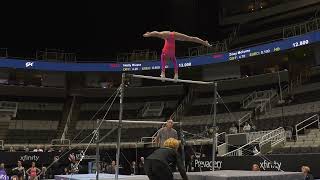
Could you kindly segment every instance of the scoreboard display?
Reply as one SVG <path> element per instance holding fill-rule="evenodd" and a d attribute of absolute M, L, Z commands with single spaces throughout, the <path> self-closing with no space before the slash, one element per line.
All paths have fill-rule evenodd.
<path fill-rule="evenodd" d="M 313 34 L 308 34 L 304 36 L 291 38 L 266 44 L 254 46 L 255 47 L 250 47 L 246 49 L 242 49 L 237 51 L 233 51 L 228 53 L 228 60 L 238 60 L 250 57 L 269 54 L 272 53 L 287 50 L 293 48 L 295 48 L 317 42 L 319 41 L 319 34 L 317 33 L 311 33 Z"/>
<path fill-rule="evenodd" d="M 269 54 L 303 46 L 315 43 L 320 41 L 320 32 L 316 31 L 299 36 L 297 36 L 268 43 L 230 51 L 231 52 L 217 53 L 213 54 L 194 57 L 185 58 L 181 58 L 177 60 L 180 68 L 192 67 L 225 62 L 233 61 L 237 60 L 238 61 L 246 58 Z M 161 67 L 160 61 L 149 61 L 130 63 L 66 63 L 22 60 L 18 59 L 1 59 L 0 63 L 0 67 L 11 68 L 19 68 L 40 70 L 51 71 L 57 71 L 98 72 L 116 72 L 159 70 Z M 166 68 L 173 68 L 173 66 L 169 61 Z"/>

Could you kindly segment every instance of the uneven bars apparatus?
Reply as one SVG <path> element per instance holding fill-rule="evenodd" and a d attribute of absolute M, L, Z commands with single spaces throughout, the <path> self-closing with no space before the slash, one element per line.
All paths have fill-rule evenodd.
<path fill-rule="evenodd" d="M 143 75 L 127 74 L 130 78 L 131 77 L 143 79 L 148 79 L 162 81 L 176 82 L 193 84 L 208 85 L 214 85 L 214 105 L 213 126 L 213 134 L 212 163 L 212 171 L 214 171 L 214 167 L 216 148 L 215 146 L 216 142 L 216 135 L 215 137 L 216 131 L 216 107 L 217 101 L 216 103 L 217 97 L 217 92 L 216 94 L 217 88 L 217 83 L 215 82 L 210 82 L 198 81 L 188 80 L 176 79 L 147 76 Z M 126 74 L 122 72 L 122 79 L 120 87 L 120 102 L 119 115 L 119 119 L 118 121 L 114 120 L 109 120 L 109 122 L 118 122 L 118 131 L 117 144 L 116 165 L 115 180 L 118 180 L 119 170 L 120 149 L 121 131 L 123 122 L 128 123 L 133 123 L 133 121 L 124 121 L 122 120 L 123 114 L 123 102 L 124 94 L 125 82 Z M 135 122 L 138 123 L 142 123 L 146 124 L 147 123 L 151 124 L 152 122 L 154 125 L 154 122 L 140 121 Z M 97 172 L 97 177 L 96 175 L 97 180 L 98 180 L 98 170 Z M 108 122 L 108 119 L 104 121 Z M 161 121 L 159 124 L 163 124 Z M 97 167 L 98 169 L 98 165 L 96 165 Z"/>

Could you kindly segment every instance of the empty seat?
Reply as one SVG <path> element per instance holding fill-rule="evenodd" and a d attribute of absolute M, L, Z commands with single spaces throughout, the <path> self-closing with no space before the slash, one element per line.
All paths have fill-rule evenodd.
<path fill-rule="evenodd" d="M 296 147 L 299 147 L 304 145 L 304 142 L 298 142 L 300 141 L 294 143 L 295 148 Z"/>
<path fill-rule="evenodd" d="M 316 140 L 314 140 L 314 144 L 316 145 L 320 145 L 320 139 Z"/>

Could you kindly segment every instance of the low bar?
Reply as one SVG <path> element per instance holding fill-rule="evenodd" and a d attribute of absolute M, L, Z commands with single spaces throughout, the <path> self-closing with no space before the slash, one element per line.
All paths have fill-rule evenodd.
<path fill-rule="evenodd" d="M 129 124 L 164 124 L 168 122 L 164 121 L 166 122 L 152 121 L 134 121 L 126 120 L 122 120 L 122 123 Z M 103 120 L 104 122 L 111 123 L 117 123 L 120 121 L 118 120 Z M 179 124 L 179 122 L 174 122 L 174 124 Z"/>

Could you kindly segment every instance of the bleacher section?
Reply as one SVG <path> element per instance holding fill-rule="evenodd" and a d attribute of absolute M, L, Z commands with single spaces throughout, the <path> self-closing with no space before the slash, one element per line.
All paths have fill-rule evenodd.
<path fill-rule="evenodd" d="M 20 143 L 25 144 L 34 143 L 32 144 L 39 143 L 47 143 L 54 139 L 57 132 L 57 128 L 59 123 L 62 118 L 63 110 L 63 103 L 58 103 L 26 102 L 18 102 L 18 106 L 17 113 L 16 117 L 11 120 L 10 119 L 7 136 L 5 143 Z"/>
<path fill-rule="evenodd" d="M 287 154 L 294 153 L 318 153 L 320 150 L 320 133 L 319 129 L 312 129 L 305 135 L 300 137 L 296 142 L 292 141 L 290 142 L 286 142 L 285 146 L 280 148 L 275 149 L 271 152 L 274 154 L 278 154 L 289 153 Z"/>
<path fill-rule="evenodd" d="M 242 104 L 242 100 L 254 91 L 260 91 L 274 89 L 276 93 L 278 79 L 277 72 L 235 80 L 225 80 L 219 82 L 218 90 L 217 121 L 220 132 L 228 132 L 231 124 L 238 124 L 239 119 L 249 113 L 252 113 L 252 118 L 249 122 L 256 126 L 256 130 L 262 130 L 266 131 L 280 127 L 283 127 L 288 130 L 294 135 L 294 126 L 312 115 L 320 112 L 320 91 L 317 87 L 316 79 L 318 75 L 314 74 L 310 82 L 306 82 L 298 87 L 294 88 L 294 94 L 289 94 L 285 95 L 284 99 L 293 96 L 291 100 L 286 102 L 283 106 L 276 103 L 272 104 L 271 109 L 265 112 L 256 114 L 252 108 L 243 108 Z M 19 102 L 16 118 L 10 121 L 8 131 L 8 137 L 4 143 L 48 143 L 53 139 L 57 137 L 57 130 L 60 122 L 65 113 L 65 103 L 37 103 L 28 101 L 29 102 Z M 186 95 L 184 88 L 178 85 L 163 87 L 149 87 L 145 89 L 141 88 L 128 89 L 124 103 L 124 113 L 123 119 L 130 120 L 141 120 L 164 121 L 169 118 Z M 192 134 L 197 134 L 205 132 L 209 130 L 212 123 L 211 111 L 213 100 L 212 87 L 193 87 L 194 93 L 189 103 L 183 111 L 183 116 L 179 119 L 183 124 L 182 129 Z M 108 107 L 108 105 L 91 121 L 89 121 L 92 117 L 103 104 L 103 102 L 108 97 L 98 98 L 86 93 L 87 97 L 79 99 L 77 107 L 81 114 L 73 120 L 74 124 L 70 129 L 75 132 L 69 137 L 74 137 L 78 132 L 83 131 L 76 139 L 77 142 L 88 135 L 91 134 L 96 126 L 96 120 L 102 118 Z M 122 140 L 128 142 L 140 142 L 142 137 L 152 136 L 160 126 L 148 125 L 132 125 L 128 126 L 124 125 Z M 142 111 L 146 104 L 152 102 L 163 102 L 164 108 L 161 117 L 142 117 Z M 119 111 L 118 98 L 105 119 L 118 119 Z M 101 135 L 105 134 L 111 130 L 114 125 L 104 124 L 101 129 Z M 281 79 L 285 84 L 288 80 L 288 72 L 280 72 Z M 116 132 L 114 132 L 104 142 L 115 142 Z M 293 144 L 298 145 L 301 141 Z M 178 124 L 175 128 L 179 129 Z"/>

